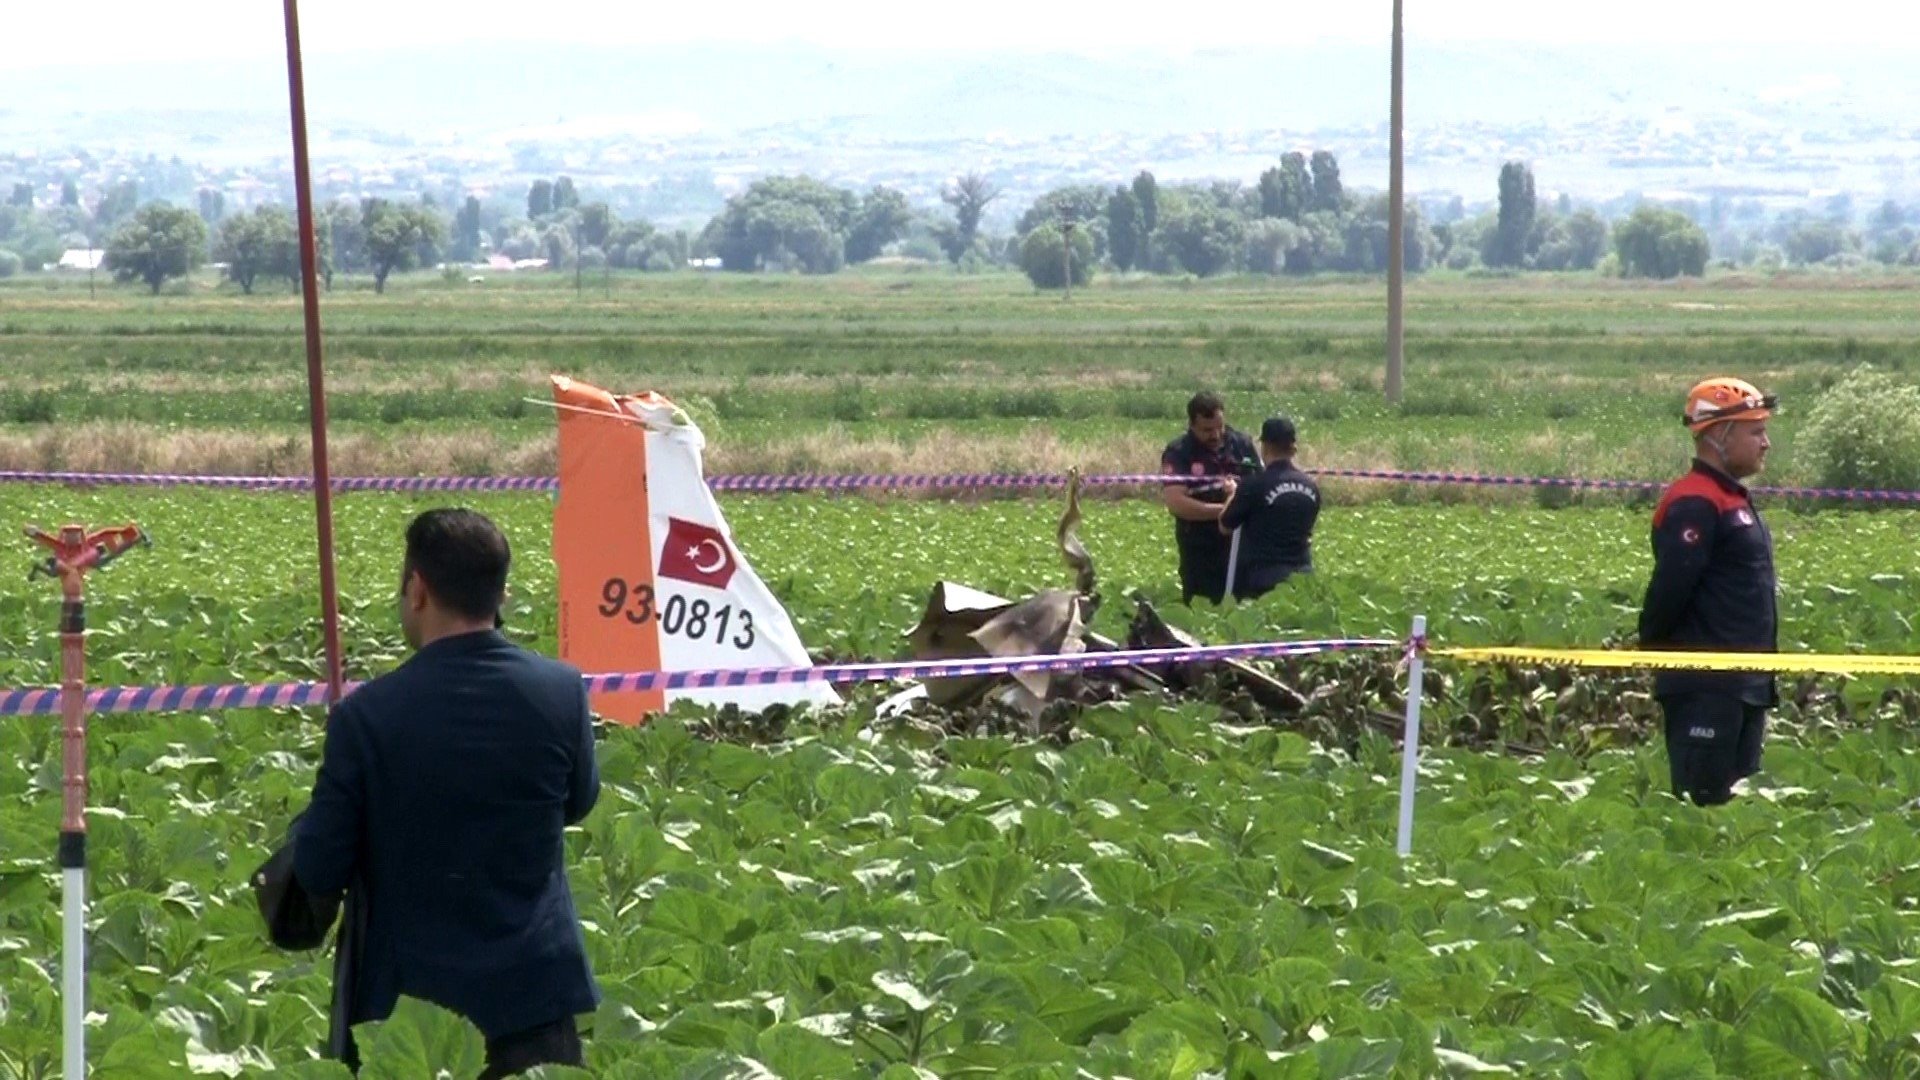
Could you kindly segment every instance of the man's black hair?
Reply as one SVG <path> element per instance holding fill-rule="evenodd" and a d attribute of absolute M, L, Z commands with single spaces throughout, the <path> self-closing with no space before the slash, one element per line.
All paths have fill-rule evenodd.
<path fill-rule="evenodd" d="M 494 522 L 478 512 L 463 508 L 437 508 L 418 515 L 408 527 L 402 583 L 409 572 L 419 574 L 431 594 L 443 605 L 468 618 L 479 620 L 496 618 L 502 605 L 511 558 L 509 542 Z"/>
<path fill-rule="evenodd" d="M 1261 430 L 1261 442 L 1278 450 L 1291 451 L 1295 446 L 1297 435 L 1296 427 L 1290 418 L 1282 416 L 1273 416 L 1264 421 Z"/>
<path fill-rule="evenodd" d="M 1210 417 L 1224 411 L 1224 400 L 1214 391 L 1203 391 L 1194 395 L 1187 404 L 1187 416 L 1189 424 L 1206 417 Z"/>

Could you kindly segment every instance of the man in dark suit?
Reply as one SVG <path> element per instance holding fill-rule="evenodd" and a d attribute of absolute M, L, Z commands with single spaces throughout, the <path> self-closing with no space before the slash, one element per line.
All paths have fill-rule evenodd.
<path fill-rule="evenodd" d="M 471 510 L 438 508 L 419 515 L 408 528 L 401 580 L 401 624 L 414 656 L 342 700 L 332 711 L 312 798 L 295 831 L 294 875 L 308 892 L 336 896 L 352 884 L 366 902 L 366 924 L 350 998 L 352 1024 L 387 1018 L 402 994 L 439 1004 L 470 1019 L 487 1038 L 488 1080 L 546 1063 L 581 1065 L 583 1051 L 574 1018 L 600 1002 L 564 867 L 563 828 L 582 820 L 597 801 L 599 782 L 588 701 L 578 669 L 519 648 L 496 628 L 510 561 L 509 543 L 493 522 Z"/>

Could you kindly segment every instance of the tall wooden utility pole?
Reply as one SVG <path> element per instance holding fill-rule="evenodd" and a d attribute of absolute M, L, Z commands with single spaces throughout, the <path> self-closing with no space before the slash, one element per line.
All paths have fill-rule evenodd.
<path fill-rule="evenodd" d="M 1386 401 L 1397 404 L 1402 398 L 1404 375 L 1404 333 L 1403 310 L 1404 234 L 1405 197 L 1403 151 L 1403 43 L 1402 0 L 1393 0 L 1392 14 L 1388 262 L 1387 363 L 1384 385 Z"/>

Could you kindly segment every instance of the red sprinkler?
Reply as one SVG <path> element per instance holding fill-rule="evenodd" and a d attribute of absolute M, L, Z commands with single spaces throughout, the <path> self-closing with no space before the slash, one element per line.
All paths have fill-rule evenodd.
<path fill-rule="evenodd" d="M 63 814 L 58 852 L 63 875 L 63 1076 L 78 1080 L 86 1075 L 84 1048 L 85 987 L 86 822 L 85 813 L 87 796 L 84 664 L 85 636 L 84 576 L 90 571 L 99 570 L 137 544 L 150 547 L 151 541 L 135 524 L 89 532 L 82 525 L 64 525 L 57 536 L 29 526 L 25 533 L 52 553 L 29 571 L 29 580 L 40 574 L 58 578 L 62 588 L 60 630 L 62 653 Z"/>

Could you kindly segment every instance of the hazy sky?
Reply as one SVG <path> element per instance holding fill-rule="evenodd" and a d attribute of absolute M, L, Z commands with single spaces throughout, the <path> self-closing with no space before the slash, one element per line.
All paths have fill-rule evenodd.
<path fill-rule="evenodd" d="M 1387 0 L 1268 0 L 1147 4 L 982 0 L 951 4 L 881 0 L 720 0 L 716 2 L 601 0 L 307 0 L 301 6 L 303 48 L 310 52 L 333 52 L 379 45 L 403 47 L 471 41 L 560 41 L 591 44 L 793 40 L 855 48 L 943 45 L 970 49 L 1063 46 L 1094 50 L 1143 46 L 1180 51 L 1219 45 L 1302 43 L 1315 40 L 1383 41 L 1391 8 Z M 1420 41 L 1510 40 L 1571 45 L 1611 41 L 1849 44 L 1912 48 L 1920 36 L 1920 7 L 1891 0 L 1742 0 L 1612 0 L 1570 3 L 1535 0 L 1405 0 L 1410 48 Z M 90 0 L 79 7 L 52 3 L 15 3 L 5 20 L 12 47 L 0 64 L 19 69 L 89 59 L 248 57 L 282 51 L 281 4 L 272 0 L 190 0 L 178 4 L 143 0 Z"/>

